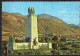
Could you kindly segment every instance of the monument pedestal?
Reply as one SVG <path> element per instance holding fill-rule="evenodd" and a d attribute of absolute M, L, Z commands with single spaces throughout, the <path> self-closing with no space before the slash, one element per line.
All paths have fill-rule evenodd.
<path fill-rule="evenodd" d="M 49 49 L 52 48 L 52 43 L 48 43 L 48 47 Z"/>
<path fill-rule="evenodd" d="M 24 38 L 28 39 L 26 38 L 30 38 L 30 43 L 29 46 L 30 44 L 30 49 L 39 48 L 36 46 L 37 47 L 33 47 L 33 44 L 34 40 L 38 42 L 38 33 L 37 20 L 37 16 L 33 15 L 28 15 L 28 18 L 26 20 L 26 32 L 25 36 L 27 36 Z"/>

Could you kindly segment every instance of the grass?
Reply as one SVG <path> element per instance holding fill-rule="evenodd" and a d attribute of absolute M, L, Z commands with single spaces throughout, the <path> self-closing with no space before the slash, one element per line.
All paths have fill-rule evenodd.
<path fill-rule="evenodd" d="M 76 42 L 80 42 L 79 40 L 77 41 L 78 40 L 74 41 L 66 41 L 66 43 L 71 43 Z"/>

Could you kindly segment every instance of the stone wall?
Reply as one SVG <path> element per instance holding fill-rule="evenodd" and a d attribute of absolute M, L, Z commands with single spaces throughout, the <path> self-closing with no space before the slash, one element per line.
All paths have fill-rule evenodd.
<path fill-rule="evenodd" d="M 39 43 L 38 46 L 39 44 L 39 48 L 52 48 L 52 43 Z"/>
<path fill-rule="evenodd" d="M 40 46 L 44 45 L 48 45 L 48 43 L 39 43 L 38 45 Z"/>
<path fill-rule="evenodd" d="M 13 43 L 13 50 L 24 49 L 29 49 L 29 42 L 24 42 L 26 43 Z"/>
<path fill-rule="evenodd" d="M 52 43 L 48 43 L 48 48 L 52 48 Z"/>
<path fill-rule="evenodd" d="M 14 50 L 25 49 L 30 49 L 32 48 L 30 48 L 31 44 L 30 42 L 24 42 L 22 43 L 9 43 L 8 46 L 8 50 Z M 52 43 L 38 43 L 38 45 L 34 45 L 32 46 L 33 48 L 32 49 L 35 49 L 44 48 L 42 49 L 46 48 L 44 49 L 48 48 L 50 49 L 51 47 L 52 49 Z"/>

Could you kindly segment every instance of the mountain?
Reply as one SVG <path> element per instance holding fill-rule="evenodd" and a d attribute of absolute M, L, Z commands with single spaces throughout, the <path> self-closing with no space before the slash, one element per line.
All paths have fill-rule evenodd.
<path fill-rule="evenodd" d="M 63 21 L 59 18 L 55 16 L 53 16 L 46 14 L 41 14 L 36 16 L 39 18 L 48 19 L 49 19 L 59 23 L 65 25 L 67 25 L 67 23 Z"/>
<path fill-rule="evenodd" d="M 40 15 L 37 15 L 38 18 L 42 18 L 42 19 L 48 19 L 48 20 L 51 20 L 56 22 L 65 26 L 67 26 L 76 29 L 76 30 L 80 30 L 80 28 L 79 25 L 75 25 L 75 24 L 68 24 L 59 18 L 55 16 L 52 16 L 47 14 L 40 14 Z M 77 29 L 76 29 L 77 28 Z"/>
<path fill-rule="evenodd" d="M 12 13 L 4 12 L 2 12 L 2 31 L 6 31 L 15 32 L 22 32 L 20 31 L 24 32 L 25 30 L 25 19 L 23 17 L 16 15 Z"/>
<path fill-rule="evenodd" d="M 80 27 L 80 24 L 76 25 Z"/>
<path fill-rule="evenodd" d="M 42 34 L 47 33 L 59 33 L 65 35 L 75 35 L 79 33 L 79 31 L 74 29 L 75 28 L 73 28 L 66 26 L 63 25 L 51 20 L 45 19 L 40 19 L 42 18 L 39 19 L 38 17 L 38 26 L 39 24 L 38 28 L 40 29 L 39 32 L 40 33 L 44 33 Z"/>
<path fill-rule="evenodd" d="M 63 34 L 63 35 L 72 35 L 72 36 L 79 35 L 79 30 L 80 28 L 77 29 L 77 28 L 69 27 L 69 26 L 66 26 L 62 24 L 68 24 L 66 23 L 57 17 L 48 15 L 48 16 L 44 16 L 44 14 L 41 14 L 41 15 L 37 15 L 38 16 L 38 32 L 39 32 L 39 34 L 46 34 L 46 33 L 59 33 L 59 34 Z M 26 16 L 24 17 L 24 16 L 18 16 L 18 14 L 14 14 L 14 13 L 2 12 L 2 32 L 17 32 L 17 33 L 24 32 L 25 33 L 25 21 L 27 17 Z M 49 19 L 49 18 L 51 18 Z M 42 16 L 41 15 L 42 15 Z M 44 17 L 43 16 L 44 16 Z M 51 19 L 51 20 L 50 20 Z"/>
<path fill-rule="evenodd" d="M 46 14 L 41 14 L 36 16 L 39 18 L 48 19 L 49 19 L 61 24 L 67 26 L 72 27 L 73 26 L 77 26 L 73 24 L 68 24 L 59 18 L 55 16 L 53 16 Z"/>
<path fill-rule="evenodd" d="M 15 14 L 15 15 L 23 17 L 23 15 L 17 12 L 15 13 L 11 13 L 14 14 Z"/>

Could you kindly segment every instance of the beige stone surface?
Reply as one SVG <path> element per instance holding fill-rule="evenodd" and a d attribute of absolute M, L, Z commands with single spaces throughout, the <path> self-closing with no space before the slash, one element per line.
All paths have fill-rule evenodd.
<path fill-rule="evenodd" d="M 33 45 L 33 49 L 39 49 L 39 46 L 37 45 Z"/>
<path fill-rule="evenodd" d="M 28 42 L 26 43 L 13 43 L 13 50 L 24 49 L 29 49 L 29 43 Z"/>
<path fill-rule="evenodd" d="M 48 43 L 48 48 L 52 48 L 52 43 Z"/>
<path fill-rule="evenodd" d="M 33 42 L 35 38 L 38 43 L 38 33 L 37 20 L 37 16 L 33 15 L 29 15 L 27 19 L 26 20 L 26 31 L 25 38 L 29 38 L 27 37 L 31 38 L 31 42 L 30 45 L 31 45 L 30 47 L 32 50 L 33 46 L 32 48 L 33 44 Z"/>
<path fill-rule="evenodd" d="M 38 45 L 40 46 L 44 45 L 48 45 L 48 43 L 39 43 Z"/>

